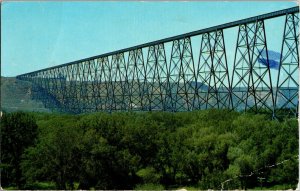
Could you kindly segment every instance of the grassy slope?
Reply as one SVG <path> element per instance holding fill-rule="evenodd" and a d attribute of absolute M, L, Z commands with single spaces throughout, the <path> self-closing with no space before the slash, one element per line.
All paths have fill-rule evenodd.
<path fill-rule="evenodd" d="M 34 100 L 31 99 L 31 83 L 23 81 L 17 80 L 16 78 L 12 77 L 1 77 L 1 110 L 4 110 L 9 112 L 14 111 L 20 110 L 27 111 L 37 111 L 46 112 L 49 110 L 45 109 L 45 108 L 41 102 Z"/>

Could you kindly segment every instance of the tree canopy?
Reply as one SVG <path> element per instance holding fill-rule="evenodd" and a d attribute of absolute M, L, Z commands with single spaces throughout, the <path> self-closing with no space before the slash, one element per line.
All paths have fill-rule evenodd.
<path fill-rule="evenodd" d="M 248 113 L 241 113 L 224 110 L 206 110 L 200 111 L 173 113 L 163 112 L 144 112 L 97 113 L 77 115 L 70 115 L 35 113 L 26 114 L 26 120 L 13 119 L 7 116 L 19 116 L 17 113 L 6 114 L 6 122 L 1 125 L 2 133 L 2 155 L 3 169 L 12 168 L 7 156 L 13 155 L 13 148 L 5 137 L 15 137 L 14 133 L 6 128 L 14 124 L 17 131 L 22 134 L 19 141 L 23 146 L 18 155 L 18 166 L 20 166 L 21 178 L 24 182 L 23 188 L 36 189 L 37 182 L 54 182 L 56 189 L 170 189 L 182 187 L 192 187 L 198 189 L 232 189 L 253 188 L 262 186 L 270 188 L 280 185 L 282 189 L 295 188 L 297 181 L 297 168 L 298 138 L 297 119 L 287 118 L 280 121 L 270 119 L 267 115 Z M 18 185 L 16 181 L 8 178 L 13 177 L 15 172 L 5 171 L 6 186 Z"/>

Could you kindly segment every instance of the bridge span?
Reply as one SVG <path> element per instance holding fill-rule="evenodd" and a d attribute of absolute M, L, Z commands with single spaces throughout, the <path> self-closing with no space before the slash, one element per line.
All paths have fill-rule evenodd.
<path fill-rule="evenodd" d="M 288 9 L 281 10 L 204 29 L 108 53 L 28 73 L 17 76 L 18 79 L 32 82 L 35 91 L 34 98 L 42 100 L 46 107 L 63 112 L 76 113 L 103 111 L 109 112 L 134 110 L 139 111 L 151 111 L 158 110 L 175 112 L 180 111 L 188 111 L 212 108 L 225 108 L 237 110 L 267 111 L 275 115 L 283 114 L 298 116 L 299 64 L 298 42 L 299 38 L 299 7 L 293 7 Z M 272 42 L 267 42 L 266 21 L 282 18 L 282 25 L 277 27 L 282 29 L 282 35 L 277 40 L 281 43 L 279 52 L 272 51 Z M 236 39 L 235 49 L 227 50 L 225 30 L 235 30 L 235 33 L 229 34 Z M 229 53 L 233 55 L 232 63 L 228 61 Z"/>

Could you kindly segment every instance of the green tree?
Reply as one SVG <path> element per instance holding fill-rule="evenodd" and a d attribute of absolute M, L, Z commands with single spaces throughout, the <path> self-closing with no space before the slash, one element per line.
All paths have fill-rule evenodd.
<path fill-rule="evenodd" d="M 38 140 L 36 147 L 31 147 L 27 149 L 22 162 L 22 168 L 24 172 L 24 175 L 28 181 L 28 183 L 32 183 L 36 181 L 53 181 L 56 183 L 57 189 L 65 189 L 69 186 L 68 188 L 73 188 L 73 182 L 78 179 L 80 152 L 79 152 L 81 143 L 82 131 L 79 127 L 60 126 L 58 121 L 53 127 L 49 127 L 46 132 L 42 133 Z"/>
<path fill-rule="evenodd" d="M 2 185 L 7 186 L 11 183 L 15 184 L 16 187 L 20 189 L 23 185 L 21 166 L 20 165 L 21 161 L 21 157 L 25 149 L 34 144 L 38 131 L 36 122 L 33 116 L 27 113 L 21 112 L 16 112 L 14 113 L 4 113 L 1 120 L 1 146 L 2 144 L 1 153 L 1 160 L 3 169 L 2 170 Z"/>
<path fill-rule="evenodd" d="M 135 112 L 97 113 L 77 115 L 47 114 L 35 114 L 39 128 L 38 138 L 35 144 L 25 150 L 21 164 L 23 175 L 27 182 L 26 188 L 35 189 L 37 184 L 41 181 L 51 181 L 56 182 L 56 189 L 73 189 L 73 182 L 79 182 L 77 189 L 122 189 L 145 188 L 150 185 L 160 188 L 177 188 L 181 186 L 190 186 L 200 189 L 221 189 L 221 183 L 230 180 L 223 184 L 225 189 L 252 188 L 259 186 L 258 176 L 266 179 L 261 185 L 272 187 L 280 184 L 293 185 L 297 182 L 297 172 L 293 170 L 298 166 L 296 157 L 298 148 L 297 119 L 285 119 L 281 121 L 271 120 L 269 116 L 257 114 L 241 113 L 210 109 L 211 110 L 173 113 L 167 112 Z M 13 166 L 8 162 L 1 166 L 10 174 L 11 181 L 14 177 L 10 170 Z M 287 161 L 282 164 L 268 167 L 282 161 Z"/>
<path fill-rule="evenodd" d="M 136 118 L 135 114 L 129 113 L 117 113 L 110 115 L 101 113 L 97 113 L 84 117 L 80 123 L 81 128 L 85 129 L 85 133 L 83 137 L 82 158 L 82 168 L 81 172 L 83 172 L 80 182 L 80 189 L 88 189 L 91 187 L 98 189 L 133 189 L 137 177 L 136 173 L 140 162 L 140 158 L 138 148 L 135 149 L 134 132 L 135 126 L 127 125 L 132 123 L 128 122 Z"/>

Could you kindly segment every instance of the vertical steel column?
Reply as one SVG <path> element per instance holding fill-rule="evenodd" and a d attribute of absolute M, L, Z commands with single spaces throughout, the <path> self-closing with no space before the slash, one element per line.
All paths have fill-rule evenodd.
<path fill-rule="evenodd" d="M 42 72 L 41 73 L 41 78 L 40 91 L 40 95 L 41 95 L 39 99 L 43 104 L 45 106 L 47 101 L 48 89 L 47 90 L 48 77 L 47 75 L 48 71 L 44 71 Z"/>
<path fill-rule="evenodd" d="M 168 108 L 172 111 L 189 111 L 193 109 L 194 94 L 195 90 L 194 88 L 195 78 L 195 71 L 194 66 L 192 49 L 190 37 L 186 38 L 173 41 L 170 64 L 168 71 L 169 71 L 168 86 L 168 91 L 166 95 L 169 99 L 168 104 Z"/>
<path fill-rule="evenodd" d="M 95 112 L 96 110 L 96 104 L 97 100 L 95 96 L 94 97 L 95 93 L 96 84 L 95 86 L 96 81 L 95 76 L 95 64 L 96 64 L 94 59 L 90 60 L 89 59 L 87 66 L 86 64 L 87 70 L 87 82 L 88 86 L 87 99 L 88 103 L 87 104 L 87 108 L 88 112 Z"/>
<path fill-rule="evenodd" d="M 131 94 L 130 101 L 130 109 L 133 110 L 141 110 L 142 106 L 142 103 L 143 93 L 141 81 L 143 81 L 144 76 L 143 74 L 143 70 L 144 64 L 142 51 L 141 49 L 137 49 L 133 51 L 133 57 L 134 59 L 132 64 L 129 68 L 132 73 L 131 72 L 132 81 L 130 84 L 130 96 Z"/>
<path fill-rule="evenodd" d="M 152 109 L 152 99 L 153 95 L 152 88 L 154 81 L 154 67 L 156 58 L 155 57 L 155 47 L 153 46 L 149 46 L 148 48 L 147 59 L 145 69 L 145 73 L 146 79 L 144 85 L 144 90 L 146 93 L 146 98 L 144 101 L 144 106 L 143 110 L 147 110 L 151 111 Z"/>
<path fill-rule="evenodd" d="M 62 106 L 58 109 L 63 112 L 66 110 L 66 76 L 65 71 L 66 67 L 61 67 L 60 69 L 59 67 L 58 74 L 58 96 L 56 97 L 59 97 L 59 104 Z"/>
<path fill-rule="evenodd" d="M 87 104 L 88 88 L 88 84 L 86 75 L 86 69 L 88 69 L 84 66 L 88 63 L 84 61 L 84 62 L 79 63 L 79 72 L 80 84 L 79 82 L 80 90 L 80 94 L 79 102 L 80 112 L 86 112 Z"/>
<path fill-rule="evenodd" d="M 96 111 L 101 111 L 102 107 L 101 96 L 100 91 L 101 93 L 100 87 L 99 89 L 101 82 L 101 67 L 99 61 L 99 59 L 94 59 L 92 70 L 93 78 L 94 80 L 92 82 L 93 89 L 93 93 L 92 98 L 93 96 L 93 102 L 95 110 Z"/>
<path fill-rule="evenodd" d="M 182 63 L 182 55 L 181 57 L 182 51 L 181 52 L 182 46 L 182 40 L 174 40 L 172 44 L 172 49 L 169 67 L 168 69 L 169 73 L 168 83 L 169 81 L 167 94 L 168 98 L 166 101 L 168 105 L 167 106 L 167 110 L 169 110 L 175 112 L 182 109 L 183 105 L 184 104 L 180 94 L 181 94 L 179 89 L 182 84 L 180 84 L 180 73 L 180 67 Z"/>
<path fill-rule="evenodd" d="M 49 104 L 51 109 L 55 109 L 55 108 L 59 107 L 59 101 L 58 101 L 56 96 L 58 91 L 57 76 L 57 69 L 51 69 L 50 71 L 51 81 L 50 86 L 50 90 L 51 94 L 50 92 L 49 102 L 50 102 Z"/>
<path fill-rule="evenodd" d="M 105 57 L 101 58 L 101 64 L 103 65 L 101 73 L 101 77 L 103 78 L 102 83 L 104 80 L 105 88 L 105 107 L 105 111 L 110 112 L 111 112 L 112 106 L 112 102 L 113 96 L 112 98 L 113 92 L 112 94 L 113 89 L 112 84 L 111 69 L 109 57 Z"/>
<path fill-rule="evenodd" d="M 72 104 L 73 100 L 72 98 L 74 95 L 72 93 L 73 89 L 73 85 L 72 82 L 73 78 L 72 73 L 72 65 L 68 65 L 70 66 L 66 66 L 66 85 L 65 100 L 65 104 L 66 112 L 68 112 L 72 113 L 73 111 L 72 112 L 73 102 Z"/>
<path fill-rule="evenodd" d="M 227 62 L 226 57 L 226 52 L 223 34 L 222 30 L 212 32 L 202 35 L 201 47 L 200 49 L 199 62 L 197 76 L 197 81 L 195 85 L 196 89 L 195 95 L 198 100 L 198 109 L 217 108 L 230 108 L 231 102 L 230 85 Z"/>
<path fill-rule="evenodd" d="M 145 67 L 144 60 L 143 51 L 142 49 L 138 49 L 136 52 L 136 70 L 138 82 L 138 101 L 137 108 L 135 109 L 142 110 L 143 107 L 144 109 L 144 97 L 145 99 L 144 85 L 146 77 L 145 72 Z"/>
<path fill-rule="evenodd" d="M 90 112 L 91 110 L 91 104 L 90 106 L 91 102 L 90 97 L 91 97 L 90 95 L 92 91 L 91 90 L 90 74 L 91 70 L 90 71 L 91 67 L 91 63 L 90 61 L 86 61 L 84 64 L 84 75 L 83 77 L 85 85 L 85 89 L 84 106 L 85 104 L 84 111 L 86 112 Z"/>
<path fill-rule="evenodd" d="M 143 111 L 151 111 L 152 105 L 151 101 L 152 99 L 152 88 L 154 81 L 153 77 L 154 75 L 154 66 L 155 54 L 155 50 L 154 46 L 150 46 L 148 47 L 146 63 L 144 67 L 145 79 L 143 87 L 143 91 L 145 94 L 145 96 L 143 100 Z"/>
<path fill-rule="evenodd" d="M 110 77 L 109 82 L 110 80 L 110 88 L 109 95 L 110 109 L 109 107 L 110 112 L 115 111 L 117 109 L 116 106 L 116 102 L 120 101 L 116 98 L 116 91 L 120 91 L 115 89 L 118 88 L 119 88 L 116 82 L 117 82 L 116 76 L 118 75 L 116 74 L 118 69 L 117 62 L 117 55 L 112 55 L 111 58 L 110 67 L 109 71 Z M 120 97 L 119 99 L 121 99 Z"/>
<path fill-rule="evenodd" d="M 167 107 L 166 103 L 166 99 L 165 97 L 167 93 L 167 89 L 168 75 L 167 76 L 168 70 L 168 65 L 166 59 L 165 48 L 163 43 L 158 45 L 154 47 L 156 47 L 156 66 L 155 70 L 157 75 L 156 76 L 158 80 L 159 92 L 159 98 L 158 96 L 159 103 L 160 107 L 156 108 L 158 110 L 163 110 L 165 111 Z"/>
<path fill-rule="evenodd" d="M 34 78 L 31 79 L 32 85 L 31 89 L 32 97 L 33 99 L 38 100 L 39 98 L 40 97 L 41 97 L 39 93 L 38 74 L 40 73 L 37 73 L 31 76 Z"/>
<path fill-rule="evenodd" d="M 281 51 L 280 66 L 278 74 L 276 94 L 276 109 L 284 111 L 284 115 L 289 115 L 298 116 L 298 110 L 299 100 L 298 96 L 299 86 L 299 54 L 298 50 L 299 32 L 299 18 L 297 14 L 287 14 L 286 17 Z M 282 115 L 281 111 L 276 111 L 276 115 Z"/>
<path fill-rule="evenodd" d="M 113 110 L 115 111 L 119 110 L 123 110 L 125 109 L 124 104 L 125 106 L 124 99 L 124 95 L 122 94 L 124 90 L 123 89 L 121 82 L 122 76 L 122 70 L 120 67 L 120 58 L 122 53 L 118 54 L 116 54 L 112 56 L 112 61 L 111 74 L 113 77 L 113 90 L 114 96 Z"/>
<path fill-rule="evenodd" d="M 207 52 L 208 50 L 210 54 L 209 56 L 210 64 L 209 68 L 210 68 L 208 87 L 208 91 L 206 101 L 206 109 L 211 108 L 219 108 L 218 91 L 216 85 L 216 76 L 215 72 L 214 61 L 216 41 L 217 37 L 216 39 L 217 32 L 210 32 L 212 33 L 208 33 L 207 43 L 209 46 Z"/>
<path fill-rule="evenodd" d="M 136 73 L 136 50 L 133 50 L 129 51 L 129 52 L 127 68 L 128 89 L 128 92 L 129 98 L 126 104 L 127 104 L 127 106 L 128 110 L 132 110 L 135 106 L 136 102 L 136 96 L 135 94 L 138 87 L 135 84 L 137 80 Z"/>
<path fill-rule="evenodd" d="M 250 60 L 249 47 L 247 31 L 247 26 L 245 25 L 240 25 L 239 28 L 235 53 L 234 64 L 232 78 L 231 82 L 232 86 L 232 93 L 233 109 L 238 110 L 242 110 L 246 108 L 247 96 L 248 88 L 250 80 Z"/>
<path fill-rule="evenodd" d="M 81 113 L 82 111 L 82 86 L 84 86 L 84 84 L 82 82 L 82 73 L 81 75 L 82 71 L 82 63 L 77 63 L 75 67 L 75 73 L 76 71 L 75 76 L 76 76 L 75 87 L 76 94 L 75 95 L 76 105 L 75 107 L 76 113 Z"/>
<path fill-rule="evenodd" d="M 274 107 L 275 103 L 273 93 L 271 76 L 268 55 L 268 51 L 266 38 L 264 20 L 256 22 L 256 30 L 254 36 L 255 36 L 251 62 L 252 69 L 253 87 L 253 93 L 255 97 L 255 101 L 256 106 L 255 107 L 256 111 L 265 111 L 274 113 Z M 263 51 L 264 53 L 265 51 L 267 59 L 263 60 L 259 62 L 259 59 L 261 59 Z M 265 64 L 259 63 L 263 61 Z"/>
<path fill-rule="evenodd" d="M 126 63 L 125 58 L 125 53 L 121 53 L 119 56 L 118 60 L 120 72 L 120 76 L 119 83 L 121 85 L 122 95 L 122 99 L 121 110 L 128 110 L 129 108 L 128 104 L 130 101 L 130 93 L 129 88 L 128 73 L 129 73 L 128 64 L 130 59 L 128 55 L 128 63 Z"/>
<path fill-rule="evenodd" d="M 126 84 L 126 66 L 124 57 L 124 53 L 118 53 L 120 54 L 113 55 L 112 58 L 112 63 L 111 74 L 113 78 L 113 99 L 114 103 L 113 110 L 119 110 L 123 111 L 127 109 L 128 96 Z"/>
<path fill-rule="evenodd" d="M 105 79 L 103 79 L 103 70 L 104 66 L 101 61 L 103 59 L 99 58 L 96 61 L 95 71 L 96 75 L 95 77 L 96 81 L 95 83 L 96 87 L 95 92 L 95 96 L 97 96 L 96 110 L 99 111 L 105 111 L 105 100 L 106 96 L 105 83 Z"/>
<path fill-rule="evenodd" d="M 147 67 L 147 75 L 149 78 L 150 83 L 148 87 L 149 88 L 148 93 L 149 93 L 148 100 L 149 98 L 149 103 L 148 110 L 161 110 L 165 108 L 166 108 L 164 97 L 166 95 L 167 89 L 167 65 L 165 55 L 164 45 L 163 44 L 159 44 L 154 46 L 150 46 L 148 50 Z"/>
<path fill-rule="evenodd" d="M 78 80 L 77 73 L 77 69 L 78 65 L 72 64 L 74 65 L 69 65 L 68 68 L 70 77 L 69 80 L 69 109 L 71 112 L 72 113 L 78 113 L 77 110 L 78 106 L 77 99 L 78 90 L 77 85 L 77 78 Z"/>
<path fill-rule="evenodd" d="M 246 111 L 248 109 L 256 111 L 261 110 L 265 110 L 273 112 L 274 108 L 274 100 L 270 70 L 268 56 L 267 45 L 265 33 L 264 21 L 257 21 L 256 23 L 252 23 L 240 26 L 239 30 L 237 46 L 234 64 L 235 62 L 232 80 L 232 89 L 233 109 L 243 110 L 243 107 Z M 267 58 L 264 64 L 258 62 L 263 52 L 266 52 Z"/>
<path fill-rule="evenodd" d="M 230 108 L 231 104 L 230 85 L 227 62 L 226 57 L 226 52 L 224 40 L 223 35 L 223 30 L 219 30 L 209 34 L 210 35 L 211 47 L 213 47 L 211 51 L 211 74 L 208 93 L 208 96 L 212 96 L 207 99 L 209 107 L 221 109 L 219 108 Z M 212 81 L 213 83 L 210 82 Z"/>
<path fill-rule="evenodd" d="M 196 76 L 197 74 L 197 81 L 195 85 L 196 92 L 195 93 L 197 96 L 195 103 L 197 109 L 206 109 L 208 100 L 207 101 L 208 96 L 208 92 L 211 75 L 211 44 L 209 38 L 209 33 L 206 33 L 202 35 L 201 42 L 199 58 L 197 70 Z"/>

